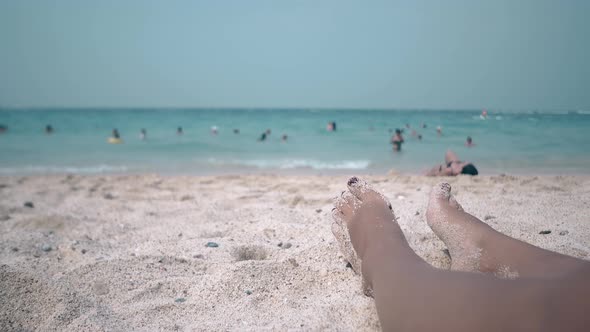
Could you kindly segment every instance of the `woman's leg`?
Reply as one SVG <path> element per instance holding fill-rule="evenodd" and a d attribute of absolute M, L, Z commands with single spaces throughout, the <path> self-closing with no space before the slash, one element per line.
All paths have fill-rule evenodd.
<path fill-rule="evenodd" d="M 480 220 L 464 211 L 451 194 L 450 184 L 444 183 L 433 187 L 426 215 L 427 222 L 439 238 L 446 244 L 451 256 L 453 270 L 490 273 L 500 277 L 524 277 L 549 278 L 570 273 L 574 271 L 585 270 L 588 274 L 590 270 L 590 262 L 542 249 L 510 237 L 498 232 Z"/>
<path fill-rule="evenodd" d="M 445 162 L 447 165 L 452 162 L 459 162 L 460 160 L 458 156 L 451 150 L 450 149 L 446 151 L 445 158 Z"/>
<path fill-rule="evenodd" d="M 350 194 L 344 195 L 336 202 L 334 231 L 340 242 L 343 238 L 342 234 L 346 229 L 357 255 L 357 267 L 361 266 L 363 277 L 373 292 L 379 317 L 384 330 L 494 331 L 503 330 L 543 329 L 583 330 L 590 322 L 586 312 L 590 302 L 590 289 L 587 275 L 577 278 L 564 278 L 545 279 L 523 278 L 515 280 L 504 280 L 481 274 L 439 270 L 432 267 L 415 254 L 408 244 L 396 221 L 390 205 L 384 198 L 355 177 L 349 181 Z M 347 244 L 340 243 L 346 249 Z"/>

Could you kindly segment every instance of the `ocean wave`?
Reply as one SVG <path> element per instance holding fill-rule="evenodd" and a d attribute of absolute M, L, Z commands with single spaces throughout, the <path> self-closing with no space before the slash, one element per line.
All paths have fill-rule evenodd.
<path fill-rule="evenodd" d="M 262 168 L 289 169 L 308 168 L 316 170 L 329 169 L 367 169 L 371 162 L 367 160 L 347 160 L 330 162 L 324 161 L 305 159 L 291 159 L 269 160 L 264 160 L 260 159 L 256 160 L 238 160 L 224 161 L 212 158 L 207 160 L 208 162 L 215 165 L 242 166 Z"/>
<path fill-rule="evenodd" d="M 129 169 L 125 166 L 97 165 L 95 165 L 97 166 L 80 167 L 74 166 L 35 166 L 13 167 L 0 167 L 0 174 L 8 175 L 11 174 L 31 174 L 64 173 L 87 174 L 106 173 L 125 172 Z"/>

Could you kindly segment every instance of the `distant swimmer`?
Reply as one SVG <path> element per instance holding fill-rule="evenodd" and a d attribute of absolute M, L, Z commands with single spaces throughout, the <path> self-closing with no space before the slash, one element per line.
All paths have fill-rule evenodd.
<path fill-rule="evenodd" d="M 176 134 L 179 136 L 183 135 L 183 129 L 180 125 L 177 129 Z"/>
<path fill-rule="evenodd" d="M 486 109 L 483 109 L 481 114 L 480 117 L 482 119 L 487 119 L 488 115 L 488 113 Z"/>
<path fill-rule="evenodd" d="M 441 126 L 437 126 L 436 129 L 438 136 L 442 136 L 442 128 Z"/>
<path fill-rule="evenodd" d="M 112 132 L 112 136 L 108 138 L 108 143 L 113 144 L 119 144 L 123 142 L 117 129 L 115 127 Z"/>
<path fill-rule="evenodd" d="M 467 147 L 474 147 L 475 145 L 472 140 L 471 136 L 468 136 L 466 140 L 465 145 Z"/>
<path fill-rule="evenodd" d="M 395 135 L 391 138 L 391 144 L 393 144 L 393 150 L 397 152 L 397 151 L 401 151 L 401 147 L 404 142 L 404 137 L 403 139 L 402 133 L 400 129 L 396 129 L 395 131 Z"/>
<path fill-rule="evenodd" d="M 478 170 L 472 163 L 460 161 L 457 155 L 452 151 L 448 150 L 445 156 L 445 164 L 440 165 L 435 167 L 425 174 L 428 176 L 456 176 L 460 174 L 473 175 L 478 175 Z"/>
<path fill-rule="evenodd" d="M 49 125 L 46 125 L 45 129 L 45 133 L 49 135 L 50 134 L 52 134 L 54 130 L 52 126 L 48 124 Z"/>
<path fill-rule="evenodd" d="M 146 140 L 147 136 L 147 132 L 146 129 L 142 128 L 140 131 L 140 135 L 139 136 L 140 140 Z"/>
<path fill-rule="evenodd" d="M 419 133 L 417 137 L 418 139 L 419 140 L 421 141 L 422 139 L 422 135 L 420 134 Z"/>
<path fill-rule="evenodd" d="M 329 132 L 336 131 L 336 122 L 332 121 L 330 123 L 329 121 L 326 127 L 326 130 Z"/>
<path fill-rule="evenodd" d="M 233 129 L 233 133 L 235 134 L 239 134 L 240 132 L 240 130 L 238 129 Z"/>
<path fill-rule="evenodd" d="M 265 141 L 267 138 L 267 133 L 265 132 L 263 132 L 258 140 L 260 142 Z"/>
<path fill-rule="evenodd" d="M 281 138 L 283 142 L 286 142 L 288 140 L 288 136 L 285 134 L 283 134 Z"/>
<path fill-rule="evenodd" d="M 4 125 L 0 124 L 0 134 L 1 134 L 5 133 L 8 129 L 8 127 Z"/>
<path fill-rule="evenodd" d="M 425 124 L 424 121 L 421 125 L 421 126 L 423 129 L 427 128 L 426 122 Z"/>
<path fill-rule="evenodd" d="M 212 126 L 210 130 L 212 135 L 217 135 L 218 133 L 218 127 L 216 126 Z"/>
<path fill-rule="evenodd" d="M 271 132 L 271 129 L 267 129 L 265 132 L 267 136 L 270 136 Z"/>

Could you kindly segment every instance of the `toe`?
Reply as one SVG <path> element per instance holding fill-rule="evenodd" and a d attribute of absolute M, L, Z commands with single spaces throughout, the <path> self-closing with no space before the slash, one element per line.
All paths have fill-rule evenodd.
<path fill-rule="evenodd" d="M 450 184 L 446 183 L 439 183 L 433 187 L 431 191 L 430 198 L 431 202 L 434 201 L 444 201 L 448 202 L 451 196 L 451 188 Z"/>
<path fill-rule="evenodd" d="M 363 180 L 356 177 L 351 177 L 347 184 L 350 191 L 355 197 L 361 201 L 364 201 L 371 198 L 376 198 L 380 196 L 377 192 L 373 190 L 369 184 Z"/>
<path fill-rule="evenodd" d="M 348 191 L 343 191 L 340 196 L 335 199 L 334 204 L 335 208 L 345 216 L 351 216 L 354 211 L 357 202 L 358 202 L 354 196 Z"/>

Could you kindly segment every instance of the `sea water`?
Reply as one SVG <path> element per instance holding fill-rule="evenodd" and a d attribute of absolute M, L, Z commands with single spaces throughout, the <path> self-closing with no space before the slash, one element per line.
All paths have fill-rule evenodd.
<path fill-rule="evenodd" d="M 425 110 L 329 110 L 304 109 L 1 109 L 0 124 L 8 128 L 0 137 L 0 174 L 97 173 L 127 173 L 150 172 L 165 174 L 239 174 L 256 172 L 277 173 L 362 173 L 383 174 L 391 170 L 405 173 L 418 174 L 443 162 L 446 149 L 454 150 L 462 160 L 473 162 L 482 174 L 590 174 L 590 114 L 582 111 L 558 112 L 515 112 L 489 111 L 487 117 L 481 116 L 481 111 Z M 401 152 L 394 152 L 390 143 L 392 131 L 397 128 L 404 129 L 405 142 Z M 121 134 L 123 144 L 110 144 L 106 141 L 115 127 Z M 476 146 L 468 148 L 464 145 L 467 136 L 471 136 Z M 332 121 L 336 122 L 336 131 L 326 131 L 326 124 Z M 272 130 L 265 141 L 257 141 L 266 129 Z M 46 124 L 55 128 L 52 135 L 44 134 Z M 146 140 L 139 139 L 141 128 L 148 130 Z M 413 130 L 423 136 L 421 140 L 411 134 Z M 176 130 L 181 125 L 184 135 L 177 135 Z M 212 125 L 218 128 L 217 136 L 211 132 Z M 436 126 L 442 127 L 442 135 L 437 135 Z M 286 142 L 281 139 L 282 135 L 288 135 Z"/>

